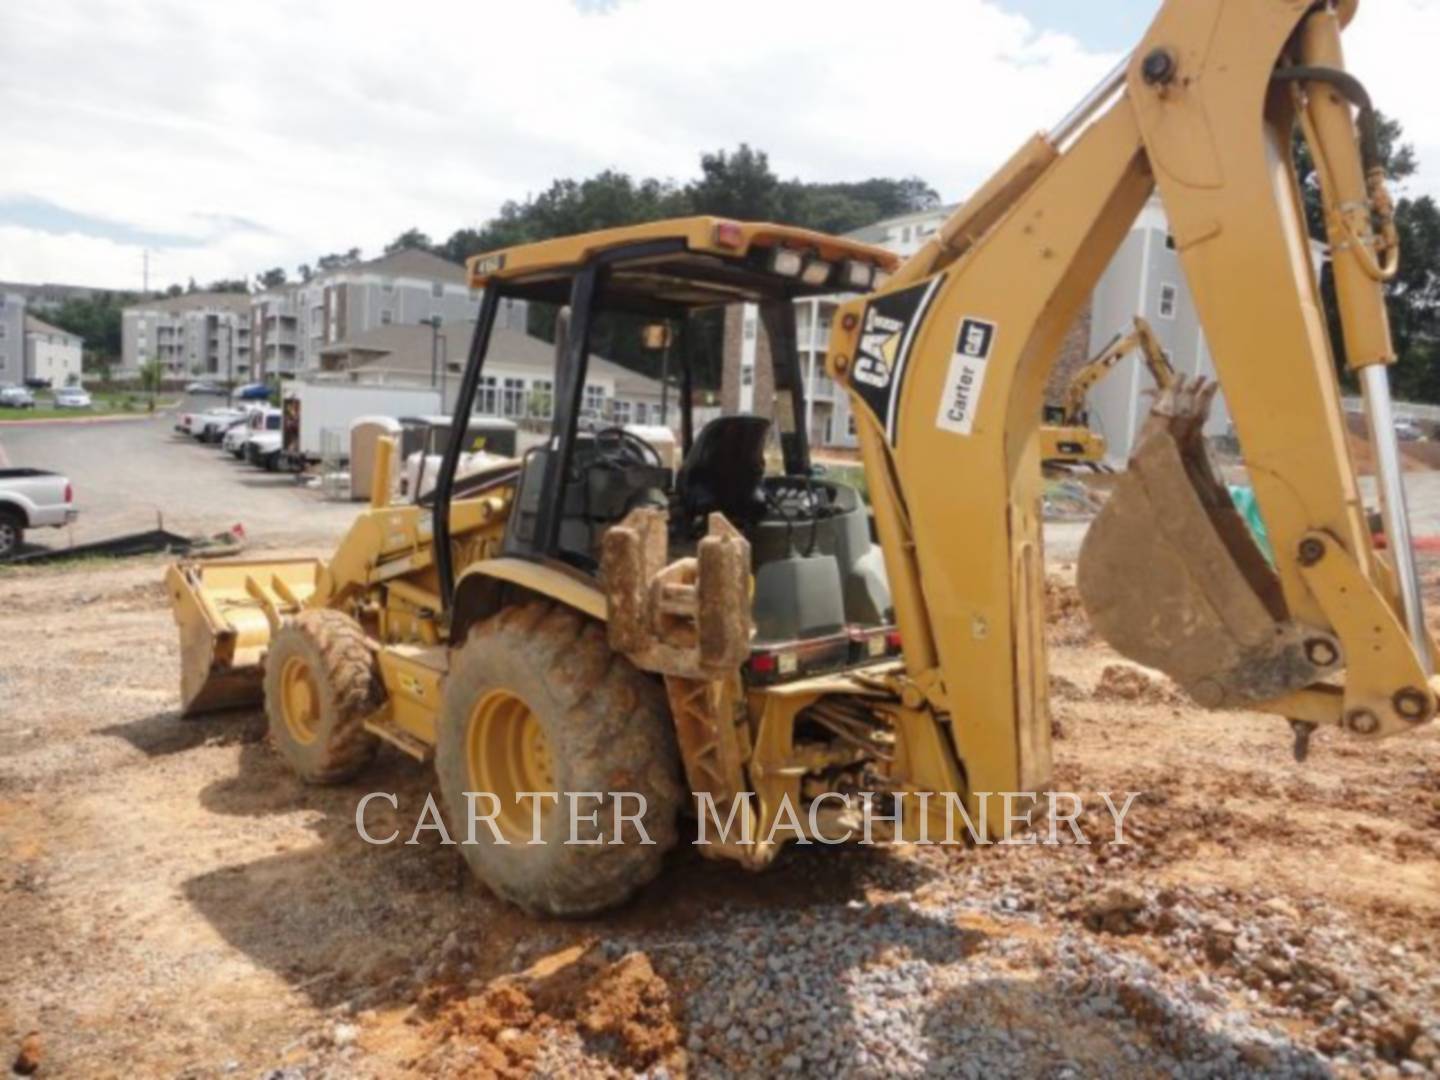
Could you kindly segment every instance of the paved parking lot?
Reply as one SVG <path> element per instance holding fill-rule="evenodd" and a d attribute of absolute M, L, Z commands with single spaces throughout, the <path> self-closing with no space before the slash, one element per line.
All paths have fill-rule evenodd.
<path fill-rule="evenodd" d="M 210 534 L 241 523 L 254 546 L 328 549 L 352 521 L 359 504 L 328 501 L 290 476 L 264 473 L 236 461 L 215 447 L 203 446 L 172 431 L 178 411 L 144 419 L 75 424 L 0 425 L 0 444 L 12 467 L 34 467 L 62 473 L 72 479 L 80 519 L 68 530 L 39 530 L 26 536 L 32 546 L 57 547 L 85 543 L 153 527 L 161 516 L 167 529 L 184 534 Z M 215 399 L 199 399 L 199 408 L 214 407 Z"/>
<path fill-rule="evenodd" d="M 327 500 L 289 475 L 268 474 L 235 461 L 221 451 L 176 434 L 172 428 L 181 410 L 214 408 L 215 398 L 202 398 L 152 418 L 87 424 L 57 423 L 13 426 L 0 424 L 0 445 L 12 466 L 41 468 L 63 473 L 72 480 L 82 515 L 69 530 L 42 530 L 26 537 L 32 546 L 63 547 L 153 527 L 160 516 L 168 529 L 185 534 L 210 534 L 242 523 L 254 547 L 329 550 L 351 521 L 361 505 Z M 1440 470 L 1406 473 L 1414 532 L 1417 537 L 1440 537 Z M 1053 522 L 1046 525 L 1047 555 L 1064 562 L 1076 558 L 1086 530 L 1086 522 Z M 1366 505 L 1375 506 L 1373 477 L 1360 480 Z"/>

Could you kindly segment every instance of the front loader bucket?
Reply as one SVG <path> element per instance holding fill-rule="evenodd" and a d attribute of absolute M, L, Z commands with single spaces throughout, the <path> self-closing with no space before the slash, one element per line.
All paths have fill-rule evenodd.
<path fill-rule="evenodd" d="M 263 656 L 280 615 L 294 610 L 313 594 L 321 566 L 319 559 L 233 562 L 181 562 L 168 568 L 166 582 L 180 635 L 182 715 L 191 715 L 258 704 L 263 698 Z"/>
<path fill-rule="evenodd" d="M 1274 699 L 1317 682 L 1336 668 L 1341 651 L 1333 636 L 1289 620 L 1277 576 L 1262 554 L 1214 468 L 1202 434 L 1216 385 L 1183 381 L 1159 394 L 1132 456 L 1111 497 L 1089 529 L 1081 550 L 1076 583 L 1095 630 L 1115 649 L 1132 660 L 1167 673 L 1206 708 L 1238 707 Z M 1310 657 L 1336 661 L 1321 667 Z"/>

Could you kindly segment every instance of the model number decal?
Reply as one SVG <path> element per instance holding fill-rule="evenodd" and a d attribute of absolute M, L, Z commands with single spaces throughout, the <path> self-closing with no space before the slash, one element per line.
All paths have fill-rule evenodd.
<path fill-rule="evenodd" d="M 980 403 L 989 358 L 993 350 L 997 329 L 995 323 L 975 318 L 964 318 L 954 352 L 952 356 L 936 423 L 940 429 L 966 436 L 971 434 Z"/>

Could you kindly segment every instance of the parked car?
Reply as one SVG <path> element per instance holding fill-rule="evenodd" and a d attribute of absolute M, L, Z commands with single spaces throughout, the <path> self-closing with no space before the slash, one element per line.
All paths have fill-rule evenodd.
<path fill-rule="evenodd" d="M 1424 432 L 1417 424 L 1409 420 L 1402 419 L 1395 422 L 1395 428 L 1397 439 L 1402 442 L 1421 441 L 1425 438 Z"/>
<path fill-rule="evenodd" d="M 279 468 L 283 445 L 283 433 L 278 430 L 265 430 L 252 435 L 245 445 L 245 458 L 250 464 L 268 471 L 275 471 Z"/>
<path fill-rule="evenodd" d="M 185 394 L 202 396 L 206 395 L 227 396 L 227 390 L 219 384 L 205 381 L 189 382 L 185 387 Z"/>
<path fill-rule="evenodd" d="M 261 401 L 268 400 L 270 396 L 270 387 L 264 383 L 254 383 L 237 388 L 232 395 L 233 399 L 239 401 Z"/>
<path fill-rule="evenodd" d="M 90 394 L 80 387 L 66 387 L 53 391 L 54 407 L 58 409 L 89 409 L 93 407 L 93 402 Z"/>
<path fill-rule="evenodd" d="M 227 408 L 218 408 L 199 414 L 192 422 L 189 433 L 203 443 L 217 443 L 222 439 L 225 432 L 231 424 L 247 419 L 249 414 L 246 410 Z"/>
<path fill-rule="evenodd" d="M 27 408 L 35 408 L 36 401 L 31 391 L 22 386 L 14 385 L 8 385 L 0 388 L 0 407 Z"/>
<path fill-rule="evenodd" d="M 28 388 L 34 390 L 49 389 L 51 386 L 51 380 L 43 377 L 27 377 L 24 381 L 24 385 Z"/>
<path fill-rule="evenodd" d="M 252 412 L 248 420 L 229 429 L 223 440 L 223 448 L 237 458 L 243 460 L 246 455 L 246 445 L 254 436 L 263 432 L 280 432 L 282 424 L 282 413 L 279 409 L 268 408 Z"/>
<path fill-rule="evenodd" d="M 74 502 L 72 485 L 63 475 L 31 468 L 0 468 L 0 562 L 13 557 L 22 546 L 25 530 L 52 527 L 62 527 L 77 519 L 78 510 Z"/>

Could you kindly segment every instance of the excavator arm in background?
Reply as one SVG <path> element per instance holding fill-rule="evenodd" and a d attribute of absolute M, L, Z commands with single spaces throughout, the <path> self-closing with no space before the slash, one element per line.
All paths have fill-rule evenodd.
<path fill-rule="evenodd" d="M 1041 457 L 1046 466 L 1088 465 L 1100 470 L 1107 454 L 1107 444 L 1103 435 L 1091 429 L 1088 423 L 1087 402 L 1090 391 L 1134 350 L 1138 349 L 1159 392 L 1174 385 L 1176 376 L 1163 347 L 1146 320 L 1137 315 L 1130 333 L 1117 334 L 1098 356 L 1077 370 L 1068 383 L 1058 417 L 1041 428 Z"/>
<path fill-rule="evenodd" d="M 919 786 L 961 774 L 970 809 L 1001 818 L 1000 792 L 1045 791 L 1051 770 L 1045 651 L 1039 414 L 1048 368 L 1076 314 L 1153 192 L 1162 199 L 1277 558 L 1273 567 L 1262 558 L 1210 467 L 1201 432 L 1213 389 L 1179 383 L 1162 393 L 1126 476 L 1088 535 L 1078 572 L 1082 596 L 1099 631 L 1123 653 L 1171 673 L 1202 705 L 1270 713 L 1371 738 L 1412 729 L 1435 717 L 1434 646 L 1424 626 L 1400 483 L 1385 366 L 1394 361 L 1382 287 L 1396 260 L 1389 202 L 1365 133 L 1375 122 L 1356 80 L 1344 72 L 1340 41 L 1358 0 L 1166 0 L 1139 49 L 1051 133 L 1034 137 L 893 276 L 883 291 L 841 306 L 826 363 L 852 396 L 866 473 L 904 644 L 904 671 L 896 680 L 906 707 L 938 719 L 937 762 L 917 759 L 906 782 Z M 1391 554 L 1374 550 L 1344 432 L 1339 391 L 1290 146 L 1298 123 L 1320 167 L 1347 355 L 1368 393 Z"/>
<path fill-rule="evenodd" d="M 1137 316 L 1130 332 L 1117 335 L 1098 356 L 1076 371 L 1067 385 L 1063 402 L 1061 422 L 1067 425 L 1084 425 L 1086 421 L 1086 407 L 1089 394 L 1117 365 L 1137 349 L 1158 390 L 1163 391 L 1174 385 L 1176 376 L 1164 349 L 1147 320 Z"/>

